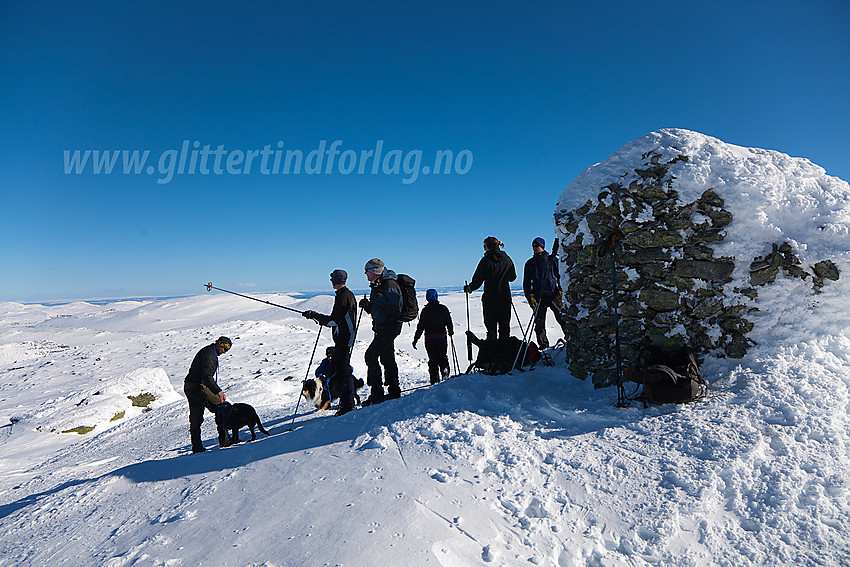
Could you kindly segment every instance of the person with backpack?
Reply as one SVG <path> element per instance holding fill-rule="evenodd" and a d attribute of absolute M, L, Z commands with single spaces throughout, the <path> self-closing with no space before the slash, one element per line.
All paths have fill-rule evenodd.
<path fill-rule="evenodd" d="M 510 282 L 515 281 L 517 276 L 514 265 L 510 257 L 499 249 L 505 245 L 494 237 L 490 236 L 485 239 L 483 244 L 485 252 L 483 258 L 479 261 L 471 281 L 464 289 L 467 294 L 484 285 L 484 289 L 482 297 L 483 317 L 488 339 L 510 337 L 511 301 Z"/>
<path fill-rule="evenodd" d="M 355 392 L 354 381 L 350 364 L 350 357 L 355 338 L 354 333 L 357 314 L 357 303 L 353 294 L 346 286 L 347 274 L 344 270 L 338 269 L 329 274 L 332 286 L 335 291 L 335 298 L 331 314 L 325 315 L 309 310 L 303 312 L 304 317 L 317 321 L 320 325 L 331 327 L 335 347 L 329 371 L 329 377 L 340 393 L 338 410 L 334 416 L 338 417 L 353 410 L 355 406 Z"/>
<path fill-rule="evenodd" d="M 560 288 L 557 272 L 557 255 L 550 256 L 545 249 L 545 240 L 541 237 L 536 237 L 532 243 L 533 255 L 525 264 L 524 268 L 523 291 L 533 311 L 538 303 L 534 324 L 538 347 L 543 350 L 549 347 L 545 324 L 548 309 L 551 309 L 566 338 L 567 334 L 566 323 L 562 315 L 563 303 L 561 298 L 562 292 Z"/>
<path fill-rule="evenodd" d="M 426 290 L 427 303 L 420 314 L 412 345 L 415 350 L 417 343 L 424 331 L 425 337 L 425 348 L 428 355 L 428 362 L 431 385 L 439 382 L 441 378 L 447 378 L 450 372 L 447 353 L 448 349 L 448 337 L 453 336 L 453 324 L 450 313 L 447 307 L 438 301 L 438 292 L 434 289 Z"/>
<path fill-rule="evenodd" d="M 201 426 L 204 420 L 203 416 L 205 408 L 215 414 L 219 404 L 225 403 L 226 397 L 216 381 L 216 376 L 218 368 L 218 358 L 232 347 L 232 342 L 229 338 L 222 336 L 213 343 L 204 347 L 195 355 L 184 381 L 184 390 L 189 406 L 190 439 L 193 453 L 200 453 L 205 451 L 201 438 Z M 220 446 L 225 446 L 227 440 L 223 438 L 221 431 L 219 437 Z"/>
<path fill-rule="evenodd" d="M 394 340 L 401 333 L 403 305 L 402 291 L 397 281 L 398 277 L 393 271 L 386 268 L 383 261 L 377 258 L 372 258 L 365 264 L 365 274 L 370 284 L 371 291 L 369 299 L 363 298 L 359 305 L 372 316 L 374 337 L 365 354 L 365 360 L 367 367 L 367 383 L 370 388 L 370 396 L 360 405 L 365 406 L 378 404 L 387 399 L 396 399 L 401 395 L 397 365 L 394 350 Z M 384 383 L 387 388 L 386 395 L 384 391 Z M 383 380 L 381 367 L 383 365 Z"/>

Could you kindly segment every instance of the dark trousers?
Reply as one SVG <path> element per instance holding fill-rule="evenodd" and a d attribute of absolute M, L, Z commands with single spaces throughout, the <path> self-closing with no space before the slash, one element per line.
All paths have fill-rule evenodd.
<path fill-rule="evenodd" d="M 201 426 L 204 420 L 204 411 L 207 410 L 215 414 L 217 406 L 204 395 L 201 390 L 199 385 L 194 385 L 184 384 L 184 392 L 187 397 L 189 408 L 190 437 L 193 450 L 198 450 L 203 449 L 203 444 L 201 438 Z"/>
<path fill-rule="evenodd" d="M 449 363 L 447 353 L 448 345 L 448 341 L 446 337 L 438 338 L 425 339 L 425 348 L 428 355 L 428 363 L 431 383 L 435 384 L 439 382 L 442 374 L 448 375 L 449 371 Z"/>
<path fill-rule="evenodd" d="M 540 303 L 534 323 L 538 346 L 542 350 L 549 347 L 549 342 L 547 337 L 545 324 L 546 320 L 547 310 L 551 309 L 556 320 L 563 330 L 566 338 L 565 322 L 562 314 L 563 304 L 561 297 L 557 296 L 542 298 L 538 301 Z"/>
<path fill-rule="evenodd" d="M 370 396 L 380 399 L 384 398 L 383 384 L 387 385 L 387 397 L 396 398 L 400 396 L 398 369 L 394 353 L 394 340 L 399 335 L 401 328 L 400 323 L 397 328 L 386 330 L 375 331 L 374 339 L 366 351 L 365 360 L 367 367 L 367 383 L 370 387 Z M 383 365 L 383 383 L 381 367 Z"/>
<path fill-rule="evenodd" d="M 509 298 L 506 302 L 502 301 L 498 302 L 491 302 L 483 303 L 483 317 L 486 330 L 486 339 L 504 338 L 508 338 L 510 334 L 511 304 Z"/>
<path fill-rule="evenodd" d="M 350 364 L 350 349 L 347 344 L 335 344 L 334 352 L 331 363 L 329 372 L 339 394 L 339 405 L 340 409 L 353 409 L 355 405 L 355 391 L 353 377 Z"/>

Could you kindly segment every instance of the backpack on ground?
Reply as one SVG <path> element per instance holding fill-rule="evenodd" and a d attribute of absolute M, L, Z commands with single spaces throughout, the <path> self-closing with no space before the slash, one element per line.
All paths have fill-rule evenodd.
<path fill-rule="evenodd" d="M 650 346 L 643 349 L 639 356 L 637 369 L 642 378 L 644 396 L 650 403 L 687 403 L 703 397 L 707 394 L 707 385 L 701 374 L 698 362 L 692 348 L 685 346 L 675 349 Z"/>
<path fill-rule="evenodd" d="M 400 317 L 400 321 L 405 322 L 409 322 L 414 320 L 419 316 L 419 311 L 415 287 L 415 280 L 408 275 L 402 274 L 397 274 L 397 283 L 401 291 L 403 303 Z"/>
<path fill-rule="evenodd" d="M 483 374 L 495 375 L 509 373 L 514 368 L 520 369 L 524 366 L 533 365 L 541 360 L 541 354 L 536 344 L 532 342 L 526 344 L 516 337 L 508 337 L 508 338 L 480 340 L 476 343 L 479 349 L 478 356 L 472 367 L 479 369 Z M 521 348 L 524 355 L 520 361 L 518 357 Z"/>

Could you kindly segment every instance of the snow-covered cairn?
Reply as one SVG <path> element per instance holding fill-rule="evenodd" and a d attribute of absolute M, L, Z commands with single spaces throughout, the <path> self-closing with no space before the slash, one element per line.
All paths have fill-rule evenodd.
<path fill-rule="evenodd" d="M 805 159 L 792 157 L 775 151 L 735 146 L 698 133 L 677 128 L 655 131 L 622 147 L 603 162 L 593 166 L 577 177 L 560 198 L 553 218 L 561 245 L 561 279 L 568 318 L 567 357 L 573 375 L 583 379 L 590 376 L 596 386 L 610 385 L 615 380 L 614 323 L 611 259 L 600 247 L 615 229 L 624 236 L 615 248 L 622 354 L 625 364 L 632 364 L 643 344 L 693 345 L 698 354 L 743 358 L 752 342 L 748 339 L 765 288 L 780 280 L 797 282 L 780 292 L 815 296 L 827 280 L 837 280 L 841 274 L 837 259 L 827 257 L 841 239 L 838 249 L 850 249 L 847 232 L 850 186 L 843 180 L 825 175 L 825 170 Z"/>

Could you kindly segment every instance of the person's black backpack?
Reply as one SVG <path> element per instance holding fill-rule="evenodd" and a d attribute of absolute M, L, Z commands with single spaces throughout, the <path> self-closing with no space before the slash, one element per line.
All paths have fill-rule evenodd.
<path fill-rule="evenodd" d="M 401 291 L 403 303 L 400 318 L 400 322 L 409 322 L 414 320 L 419 316 L 419 311 L 415 287 L 415 280 L 409 276 L 404 274 L 397 274 L 397 283 Z"/>
<path fill-rule="evenodd" d="M 675 349 L 650 346 L 641 351 L 638 361 L 638 370 L 643 376 L 643 394 L 648 401 L 654 403 L 685 403 L 704 397 L 707 392 L 707 385 L 701 374 L 698 362 L 692 348 L 685 346 Z"/>

